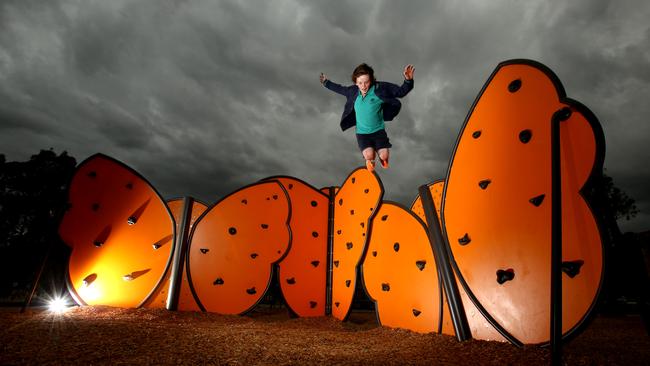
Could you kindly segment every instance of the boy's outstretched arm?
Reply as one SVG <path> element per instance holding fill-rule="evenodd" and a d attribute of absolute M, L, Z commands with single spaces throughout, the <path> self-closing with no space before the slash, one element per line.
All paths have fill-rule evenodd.
<path fill-rule="evenodd" d="M 405 96 L 412 90 L 414 86 L 414 82 L 413 78 L 415 69 L 413 65 L 410 64 L 405 67 L 403 72 L 404 80 L 403 84 L 400 87 L 394 84 L 390 84 L 391 86 L 390 91 L 393 97 L 401 98 Z"/>
<path fill-rule="evenodd" d="M 346 96 L 346 92 L 347 88 L 340 85 L 331 81 L 327 78 L 327 76 L 322 73 L 320 73 L 320 80 L 321 84 L 330 90 L 331 90 L 339 94 Z"/>

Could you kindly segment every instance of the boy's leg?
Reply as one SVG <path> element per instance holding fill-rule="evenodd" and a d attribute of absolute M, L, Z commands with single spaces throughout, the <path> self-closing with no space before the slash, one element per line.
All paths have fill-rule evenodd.
<path fill-rule="evenodd" d="M 366 161 L 366 166 L 369 171 L 374 171 L 375 159 L 375 152 L 374 148 L 370 147 L 366 148 L 362 151 L 363 156 Z"/>
<path fill-rule="evenodd" d="M 382 148 L 378 150 L 378 151 L 380 162 L 382 167 L 385 169 L 389 167 L 389 148 Z"/>

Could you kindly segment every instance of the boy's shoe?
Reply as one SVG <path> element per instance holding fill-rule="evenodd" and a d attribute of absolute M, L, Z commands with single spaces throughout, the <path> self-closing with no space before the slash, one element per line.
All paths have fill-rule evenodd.
<path fill-rule="evenodd" d="M 371 160 L 366 160 L 366 165 L 367 169 L 369 172 L 373 172 L 374 170 L 375 162 Z"/>
<path fill-rule="evenodd" d="M 380 159 L 380 163 L 382 167 L 382 168 L 386 169 L 389 168 L 389 164 L 387 160 L 384 160 Z"/>

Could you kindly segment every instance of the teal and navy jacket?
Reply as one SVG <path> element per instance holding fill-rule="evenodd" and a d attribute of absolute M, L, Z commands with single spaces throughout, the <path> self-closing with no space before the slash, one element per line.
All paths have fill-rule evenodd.
<path fill-rule="evenodd" d="M 401 108 L 401 102 L 396 98 L 401 98 L 407 95 L 414 87 L 414 80 L 405 80 L 401 86 L 387 82 L 383 82 L 379 81 L 375 83 L 375 94 L 383 101 L 382 108 L 384 121 L 392 121 L 399 112 Z M 354 112 L 354 103 L 359 93 L 359 89 L 356 85 L 346 86 L 342 86 L 326 79 L 323 85 L 327 88 L 346 97 L 346 102 L 340 124 L 342 130 L 344 131 L 356 125 L 356 115 Z"/>

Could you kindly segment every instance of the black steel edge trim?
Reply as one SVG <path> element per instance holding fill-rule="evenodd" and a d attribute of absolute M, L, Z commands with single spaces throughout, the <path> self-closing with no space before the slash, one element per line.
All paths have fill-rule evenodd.
<path fill-rule="evenodd" d="M 182 198 L 182 210 L 180 214 L 179 232 L 180 238 L 176 236 L 173 239 L 174 250 L 173 263 L 169 279 L 169 287 L 167 293 L 166 306 L 167 310 L 177 311 L 178 307 L 182 285 L 182 271 L 184 263 L 184 259 L 187 254 L 187 241 L 194 202 L 193 198 L 189 197 Z"/>
<path fill-rule="evenodd" d="M 172 196 L 174 197 L 167 198 L 165 202 L 168 204 L 173 201 L 177 201 L 181 200 L 186 197 L 188 197 L 192 199 L 194 203 L 198 203 L 204 206 L 209 207 L 209 204 L 208 204 L 204 201 L 196 198 L 192 196 Z"/>
<path fill-rule="evenodd" d="M 328 187 L 328 236 L 326 252 L 326 264 L 325 268 L 326 272 L 326 282 L 325 305 L 325 316 L 331 316 L 332 310 L 332 287 L 333 265 L 333 255 L 334 221 L 335 203 L 334 199 L 336 187 Z"/>
<path fill-rule="evenodd" d="M 172 241 L 176 236 L 176 225 L 175 220 L 165 200 L 157 189 L 141 174 L 126 164 L 116 159 L 102 153 L 97 153 L 87 158 L 77 165 L 68 185 L 68 201 L 70 201 L 70 188 L 79 171 L 80 171 L 82 167 L 96 159 L 103 159 L 108 160 L 121 166 L 146 183 L 152 190 L 163 205 L 171 222 Z M 156 292 L 163 282 L 165 276 L 169 270 L 174 256 L 174 249 L 172 244 L 166 266 L 155 286 L 135 308 L 140 308 L 149 301 L 152 295 Z"/>
<path fill-rule="evenodd" d="M 302 179 L 287 175 L 275 175 L 273 176 L 267 177 L 260 180 L 259 182 L 270 181 L 279 181 L 279 179 L 287 179 L 292 180 L 309 188 L 324 196 L 328 196 L 326 194 L 312 185 L 303 180 Z"/>
<path fill-rule="evenodd" d="M 72 283 L 69 273 L 69 259 L 66 264 L 65 275 L 65 282 L 68 292 L 73 299 L 76 303 L 77 305 L 82 306 L 87 306 L 87 304 L 76 291 Z"/>

